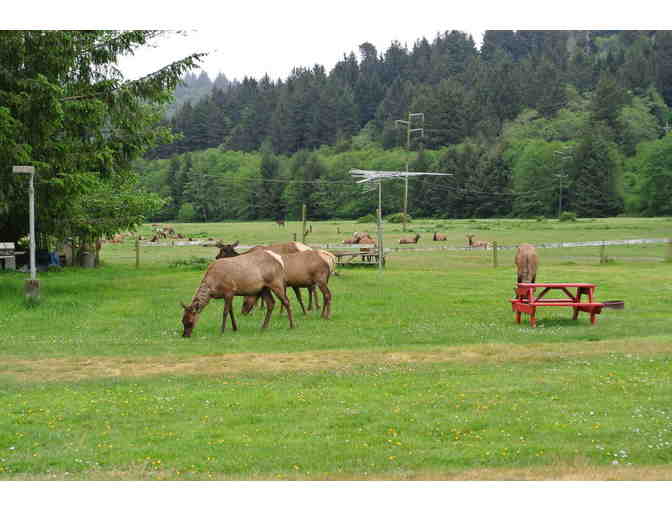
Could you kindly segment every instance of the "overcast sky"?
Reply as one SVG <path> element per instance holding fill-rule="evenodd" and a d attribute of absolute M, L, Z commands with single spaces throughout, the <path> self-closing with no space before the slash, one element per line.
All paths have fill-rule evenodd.
<path fill-rule="evenodd" d="M 245 76 L 259 78 L 268 73 L 273 79 L 286 78 L 295 66 L 309 67 L 321 63 L 329 72 L 344 54 L 353 51 L 359 56 L 358 47 L 362 42 L 371 42 L 381 55 L 395 39 L 411 48 L 414 42 L 424 36 L 431 42 L 438 33 L 456 29 L 470 33 L 478 45 L 486 29 L 639 29 L 667 28 L 659 25 L 669 19 L 670 7 L 656 0 L 643 0 L 623 6 L 607 0 L 563 0 L 559 2 L 545 2 L 540 0 L 344 0 L 327 2 L 318 0 L 222 0 L 211 2 L 203 0 L 179 1 L 116 0 L 110 4 L 88 0 L 71 0 L 64 3 L 51 2 L 11 3 L 26 12 L 14 11 L 0 19 L 1 28 L 52 28 L 56 29 L 93 28 L 153 28 L 189 30 L 187 35 L 174 35 L 156 41 L 157 47 L 142 49 L 133 57 L 123 59 L 121 64 L 127 78 L 137 78 L 194 52 L 208 52 L 202 67 L 213 80 L 220 71 L 230 79 L 241 79 Z"/>

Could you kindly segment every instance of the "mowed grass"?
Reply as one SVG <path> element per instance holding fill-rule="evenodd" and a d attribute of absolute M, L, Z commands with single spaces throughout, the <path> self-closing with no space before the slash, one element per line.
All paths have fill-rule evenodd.
<path fill-rule="evenodd" d="M 331 321 L 321 320 L 316 312 L 304 317 L 290 292 L 297 328 L 289 329 L 286 315 L 274 311 L 269 330 L 261 331 L 262 311 L 238 318 L 240 331 L 220 333 L 223 302 L 211 301 L 189 340 L 181 337 L 179 301 L 189 302 L 215 247 L 142 247 L 140 269 L 136 269 L 132 241 L 103 247 L 101 268 L 41 273 L 42 297 L 40 305 L 27 308 L 21 296 L 25 275 L 0 273 L 0 438 L 0 479 L 494 479 L 671 479 L 666 466 L 672 459 L 671 357 L 672 264 L 665 262 L 668 248 L 663 244 L 607 248 L 608 264 L 599 264 L 599 248 L 542 249 L 538 281 L 585 281 L 597 284 L 597 300 L 625 300 L 625 310 L 604 310 L 593 327 L 585 314 L 572 322 L 569 309 L 541 309 L 538 328 L 515 324 L 509 303 L 514 284 L 513 251 L 500 250 L 497 269 L 489 251 L 406 251 L 390 254 L 386 271 L 369 268 L 344 268 L 329 282 L 334 296 Z M 430 231 L 439 223 L 451 237 L 447 245 L 463 246 L 465 232 L 475 232 L 479 238 L 506 244 L 666 237 L 672 223 L 667 219 L 617 219 L 576 222 L 569 228 L 557 222 L 427 220 L 410 225 L 424 235 L 418 248 L 435 248 Z M 251 244 L 292 239 L 292 222 L 286 232 L 271 223 L 174 225 L 179 232 Z M 314 222 L 309 242 L 337 242 L 362 226 L 346 222 Z M 388 247 L 401 235 L 400 226 L 387 226 Z"/>

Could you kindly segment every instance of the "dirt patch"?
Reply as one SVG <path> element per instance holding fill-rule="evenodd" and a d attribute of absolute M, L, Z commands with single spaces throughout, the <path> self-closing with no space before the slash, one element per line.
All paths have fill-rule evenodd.
<path fill-rule="evenodd" d="M 599 356 L 609 354 L 651 354 L 672 353 L 672 343 L 656 341 L 618 340 L 612 341 L 582 343 L 513 345 L 509 344 L 491 344 L 453 347 L 424 351 L 311 351 L 292 353 L 238 353 L 185 358 L 157 357 L 132 358 L 126 357 L 64 358 L 50 358 L 33 360 L 0 357 L 1 374 L 19 381 L 73 381 L 85 379 L 116 377 L 143 377 L 167 374 L 180 375 L 211 375 L 237 373 L 309 372 L 355 370 L 364 366 L 380 365 L 397 366 L 406 364 L 439 363 L 451 362 L 460 363 L 488 363 L 533 362 Z"/>
<path fill-rule="evenodd" d="M 79 473 L 52 472 L 43 474 L 25 474 L 0 478 L 4 480 L 38 481 L 81 480 L 109 481 L 180 480 L 241 481 L 432 481 L 630 481 L 672 481 L 672 472 L 668 465 L 652 466 L 594 466 L 581 461 L 577 464 L 565 462 L 553 465 L 518 468 L 483 468 L 460 471 L 448 470 L 413 470 L 384 473 L 361 473 L 319 474 L 307 477 L 292 473 L 265 476 L 261 474 L 250 477 L 238 477 L 216 472 L 205 472 L 201 473 L 189 472 L 184 473 L 172 470 L 150 470 L 140 466 L 133 466 L 128 469 L 96 470 Z"/>

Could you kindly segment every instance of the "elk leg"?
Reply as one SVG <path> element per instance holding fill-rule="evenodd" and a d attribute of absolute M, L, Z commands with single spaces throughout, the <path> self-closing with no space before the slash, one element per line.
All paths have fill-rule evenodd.
<path fill-rule="evenodd" d="M 286 289 L 282 285 L 277 287 L 271 287 L 272 292 L 276 295 L 283 305 L 287 311 L 290 328 L 294 327 L 293 319 L 290 304 L 286 294 Z"/>
<path fill-rule="evenodd" d="M 323 307 L 321 317 L 326 319 L 330 319 L 331 309 L 331 301 L 332 297 L 331 293 L 329 289 L 325 283 L 318 283 L 321 292 L 323 296 Z"/>
<path fill-rule="evenodd" d="M 227 315 L 229 315 L 232 308 L 232 304 L 233 298 L 231 297 L 225 297 L 225 301 L 222 320 L 221 332 L 224 333 L 226 325 Z M 236 326 L 232 313 L 231 315 L 232 319 L 232 323 L 234 331 L 236 330 Z"/>
<path fill-rule="evenodd" d="M 302 309 L 304 315 L 306 315 L 306 309 L 302 300 L 300 289 L 299 287 L 292 287 L 293 290 Z M 310 293 L 310 288 L 309 291 Z M 310 305 L 309 308 L 310 310 Z"/>
<path fill-rule="evenodd" d="M 312 310 L 312 304 L 314 300 L 314 303 L 315 308 L 317 311 L 320 307 L 318 296 L 315 285 L 313 285 L 309 287 L 309 302 L 308 311 Z"/>
<path fill-rule="evenodd" d="M 263 300 L 266 305 L 266 313 L 264 321 L 262 325 L 262 329 L 266 329 L 269 323 L 272 312 L 275 304 L 273 297 L 269 291 L 268 288 L 264 288 L 260 294 Z"/>

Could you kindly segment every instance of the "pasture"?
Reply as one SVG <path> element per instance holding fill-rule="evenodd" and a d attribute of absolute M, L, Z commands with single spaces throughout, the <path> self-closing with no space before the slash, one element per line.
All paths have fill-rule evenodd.
<path fill-rule="evenodd" d="M 608 262 L 601 265 L 599 247 L 540 249 L 539 282 L 583 281 L 597 284 L 596 300 L 625 300 L 625 310 L 604 309 L 593 327 L 584 313 L 574 322 L 568 309 L 541 309 L 537 328 L 515 323 L 509 302 L 515 281 L 514 250 L 500 250 L 496 269 L 489 250 L 428 250 L 440 246 L 466 246 L 466 234 L 504 245 L 671 237 L 672 218 L 611 218 L 562 223 L 552 220 L 415 220 L 404 233 L 399 225 L 385 224 L 386 247 L 398 247 L 398 238 L 421 234 L 418 244 L 388 255 L 385 272 L 372 267 L 344 267 L 331 280 L 332 318 L 324 321 L 317 312 L 304 316 L 290 291 L 296 326 L 290 330 L 277 305 L 268 329 L 261 332 L 262 312 L 240 316 L 241 297 L 234 302 L 239 331 L 220 333 L 223 301 L 214 299 L 203 312 L 191 338 L 182 338 L 180 300 L 188 303 L 217 249 L 197 246 L 142 246 L 138 270 L 132 240 L 103 246 L 100 269 L 69 268 L 41 273 L 42 298 L 38 306 L 26 306 L 22 296 L 24 273 L 0 273 L 0 480 L 668 480 L 672 479 L 672 381 L 672 267 L 668 245 L 608 246 Z M 182 235 L 250 245 L 291 240 L 300 223 L 173 224 Z M 338 243 L 356 230 L 374 233 L 376 226 L 336 220 L 313 223 L 307 243 Z M 435 230 L 447 235 L 445 243 L 431 241 Z"/>

